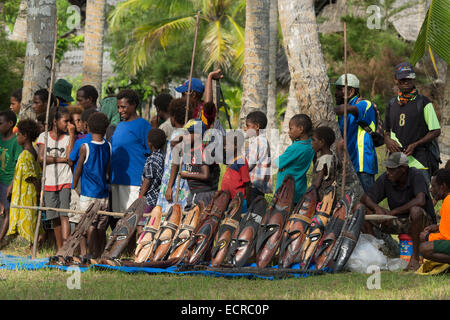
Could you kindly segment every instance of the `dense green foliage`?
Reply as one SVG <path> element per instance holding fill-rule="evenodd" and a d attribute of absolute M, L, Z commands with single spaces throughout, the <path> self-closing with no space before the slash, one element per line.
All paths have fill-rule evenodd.
<path fill-rule="evenodd" d="M 3 1 L 5 6 L 4 9 L 4 19 L 6 24 L 10 31 L 11 32 L 12 32 L 16 18 L 17 18 L 19 8 L 21 0 L 6 0 L 8 1 Z"/>
<path fill-rule="evenodd" d="M 176 43 L 170 44 L 164 49 L 160 47 L 156 47 L 149 56 L 149 60 L 146 66 L 140 70 L 134 75 L 132 75 L 129 68 L 122 64 L 116 63 L 114 69 L 116 76 L 108 80 L 106 85 L 110 87 L 119 88 L 132 88 L 138 91 L 145 100 L 149 95 L 158 93 L 164 90 L 170 81 L 177 79 L 177 80 L 186 78 L 189 72 L 192 50 L 192 46 L 193 32 L 183 34 L 184 41 L 177 41 Z M 139 22 L 150 18 L 151 13 L 147 12 L 135 12 L 130 14 L 130 18 L 122 21 L 120 28 L 109 32 L 106 40 L 111 46 L 111 59 L 116 62 L 120 61 L 120 53 L 129 39 L 129 35 Z M 197 59 L 196 63 L 197 69 L 201 62 Z M 194 73 L 198 76 L 202 75 L 198 72 Z"/>
<path fill-rule="evenodd" d="M 361 86 L 360 90 L 361 96 L 370 99 L 376 103 L 383 114 L 387 102 L 395 93 L 393 90 L 394 85 L 393 72 L 393 67 L 402 61 L 407 61 L 412 48 L 410 44 L 400 38 L 391 25 L 386 30 L 378 29 L 372 29 L 367 28 L 366 19 L 355 17 L 344 17 L 347 25 L 347 54 L 348 72 L 354 74 L 359 78 Z M 340 75 L 344 73 L 344 35 L 341 31 L 340 33 L 320 34 L 320 39 L 325 59 L 327 63 L 328 76 L 333 83 Z"/>
<path fill-rule="evenodd" d="M 11 93 L 15 90 L 22 87 L 22 80 L 24 69 L 25 44 L 23 43 L 8 40 L 7 36 L 4 32 L 0 32 L 0 75 L 1 73 L 0 82 L 0 109 L 3 110 L 9 108 Z"/>
<path fill-rule="evenodd" d="M 232 70 L 239 73 L 242 69 L 244 45 L 244 31 L 242 26 L 245 19 L 245 1 L 217 0 L 175 0 L 171 1 L 151 0 L 128 0 L 117 5 L 109 18 L 111 30 L 123 32 L 123 21 L 135 20 L 134 28 L 126 31 L 127 37 L 125 42 L 118 55 L 118 62 L 127 69 L 129 74 L 133 75 L 150 63 L 149 57 L 153 56 L 153 50 L 160 48 L 166 49 L 169 45 L 179 45 L 187 41 L 193 43 L 187 36 L 194 32 L 196 21 L 196 14 L 200 11 L 199 20 L 198 53 L 203 59 L 202 69 L 205 73 L 213 67 L 219 67 L 225 70 Z"/>

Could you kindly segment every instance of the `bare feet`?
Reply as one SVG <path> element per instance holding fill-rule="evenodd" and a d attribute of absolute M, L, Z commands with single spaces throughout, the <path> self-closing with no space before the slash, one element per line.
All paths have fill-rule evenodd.
<path fill-rule="evenodd" d="M 415 259 L 411 258 L 410 261 L 407 266 L 403 271 L 415 271 L 420 268 L 420 263 L 418 259 Z"/>

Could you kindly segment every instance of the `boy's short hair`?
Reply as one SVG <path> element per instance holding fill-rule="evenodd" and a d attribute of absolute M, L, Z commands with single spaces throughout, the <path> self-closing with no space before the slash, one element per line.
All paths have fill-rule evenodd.
<path fill-rule="evenodd" d="M 97 100 L 99 95 L 97 90 L 94 86 L 90 85 L 84 85 L 86 86 L 82 86 L 78 91 L 83 91 L 84 97 L 85 98 L 92 98 L 94 104 Z"/>
<path fill-rule="evenodd" d="M 21 102 L 22 98 L 22 88 L 18 89 L 16 89 L 13 93 L 12 91 L 11 97 L 13 97 L 19 102 Z"/>
<path fill-rule="evenodd" d="M 17 121 L 17 117 L 15 113 L 13 111 L 9 110 L 5 110 L 5 111 L 0 112 L 0 117 L 4 117 L 7 122 L 13 122 L 13 128 L 16 125 Z"/>
<path fill-rule="evenodd" d="M 309 116 L 305 114 L 297 114 L 293 116 L 290 121 L 293 121 L 296 126 L 298 127 L 302 127 L 306 134 L 308 134 L 311 132 L 312 128 L 312 122 Z"/>
<path fill-rule="evenodd" d="M 100 134 L 104 136 L 109 125 L 109 121 L 106 115 L 100 112 L 94 112 L 88 119 L 88 126 L 89 130 L 91 133 Z"/>
<path fill-rule="evenodd" d="M 84 122 L 88 122 L 90 116 L 96 112 L 98 111 L 94 108 L 90 108 L 85 110 L 81 113 L 81 121 Z"/>
<path fill-rule="evenodd" d="M 178 98 L 172 100 L 169 105 L 169 115 L 174 118 L 177 123 L 184 126 L 185 122 L 186 102 L 186 98 Z M 189 106 L 188 115 L 188 120 L 192 118 L 192 108 L 193 107 Z"/>
<path fill-rule="evenodd" d="M 164 131 L 158 128 L 154 128 L 150 130 L 147 137 L 148 141 L 157 149 L 162 149 L 166 142 L 166 136 Z"/>
<path fill-rule="evenodd" d="M 319 139 L 324 141 L 329 148 L 334 142 L 335 140 L 335 134 L 333 130 L 329 127 L 325 126 L 322 126 L 314 129 L 314 133 L 317 137 Z"/>
<path fill-rule="evenodd" d="M 166 93 L 162 93 L 155 97 L 154 104 L 158 110 L 159 109 L 161 111 L 166 112 L 168 111 L 169 105 L 173 98 L 170 94 Z"/>
<path fill-rule="evenodd" d="M 267 125 L 267 118 L 265 114 L 263 112 L 259 111 L 254 111 L 252 112 L 251 112 L 247 115 L 246 120 L 251 122 L 251 123 L 259 125 L 260 130 L 261 129 L 265 129 Z"/>
<path fill-rule="evenodd" d="M 26 135 L 31 142 L 35 141 L 38 137 L 40 134 L 40 130 L 38 125 L 36 121 L 29 119 L 26 119 L 19 121 L 17 125 L 18 130 L 21 134 Z"/>
<path fill-rule="evenodd" d="M 130 89 L 124 89 L 120 91 L 117 96 L 117 100 L 120 100 L 125 98 L 128 102 L 129 104 L 134 105 L 137 107 L 139 106 L 139 98 L 137 94 L 134 90 Z"/>
<path fill-rule="evenodd" d="M 435 178 L 436 183 L 439 185 L 443 185 L 445 184 L 450 190 L 450 170 L 448 169 L 440 169 L 436 171 L 434 176 Z"/>

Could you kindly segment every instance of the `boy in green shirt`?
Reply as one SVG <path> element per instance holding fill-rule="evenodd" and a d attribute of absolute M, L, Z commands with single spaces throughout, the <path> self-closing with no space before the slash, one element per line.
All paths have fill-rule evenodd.
<path fill-rule="evenodd" d="M 14 175 L 15 166 L 18 158 L 23 149 L 19 144 L 18 146 L 16 134 L 13 133 L 13 129 L 17 121 L 17 117 L 13 111 L 9 110 L 7 111 L 0 112 L 0 202 L 4 206 L 4 210 L 0 214 L 0 241 L 2 241 L 8 228 L 9 222 L 9 202 L 8 198 L 10 197 L 12 189 L 12 183 Z"/>
<path fill-rule="evenodd" d="M 277 158 L 275 162 L 279 169 L 276 186 L 276 190 L 280 187 L 286 175 L 292 175 L 295 181 L 295 185 L 294 206 L 302 198 L 306 190 L 307 184 L 306 174 L 310 166 L 314 156 L 314 152 L 309 135 L 312 128 L 312 121 L 306 114 L 297 114 L 290 119 L 289 126 L 289 137 L 293 142 L 279 158 Z"/>

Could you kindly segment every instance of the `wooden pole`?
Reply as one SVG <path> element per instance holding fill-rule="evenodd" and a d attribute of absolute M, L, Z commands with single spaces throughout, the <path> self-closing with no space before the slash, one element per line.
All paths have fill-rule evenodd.
<path fill-rule="evenodd" d="M 46 163 L 46 152 L 48 144 L 48 126 L 49 112 L 52 99 L 51 98 L 53 91 L 54 74 L 56 53 L 57 42 L 58 34 L 57 35 L 58 29 L 57 25 L 58 19 L 56 22 L 54 40 L 54 46 L 53 51 L 51 73 L 50 77 L 49 96 L 47 105 L 45 121 L 44 148 L 44 154 L 42 176 L 41 183 L 41 187 L 40 200 L 39 204 L 43 204 L 44 190 L 45 185 Z M 42 214 L 42 210 L 38 210 L 38 217 L 34 237 L 32 256 L 33 260 L 36 257 L 37 245 L 40 226 L 40 222 Z"/>
<path fill-rule="evenodd" d="M 67 213 L 85 214 L 87 212 L 83 211 L 70 209 L 58 208 L 49 207 L 31 206 L 27 206 L 11 205 L 11 208 L 24 209 L 28 209 L 41 211 L 45 211 L 49 210 L 62 212 Z M 96 213 L 98 214 L 117 217 L 122 217 L 126 214 L 118 212 L 102 211 L 100 210 Z M 146 217 L 151 215 L 151 213 L 147 213 L 142 216 Z M 166 216 L 167 214 L 168 213 L 164 213 L 161 215 Z M 187 213 L 183 211 L 183 216 Z"/>
<path fill-rule="evenodd" d="M 188 115 L 190 99 L 191 91 L 191 85 L 193 73 L 195 57 L 197 41 L 200 15 L 200 11 L 197 12 L 194 40 L 193 50 L 192 54 L 190 70 L 189 78 L 188 83 L 188 89 L 186 102 L 185 117 L 185 124 L 187 123 L 188 119 Z M 180 185 L 182 165 L 182 163 L 183 153 L 179 160 L 180 162 L 177 175 L 177 181 L 176 190 L 175 203 L 178 202 Z"/>
<path fill-rule="evenodd" d="M 346 22 L 344 22 L 344 77 L 345 81 L 344 86 L 344 116 L 343 114 L 344 120 L 344 131 L 343 135 L 344 143 L 343 169 L 342 174 L 342 190 L 341 198 L 343 199 L 345 195 L 346 176 L 347 154 L 348 153 L 347 146 L 347 119 L 348 95 L 347 90 L 348 92 L 347 73 L 347 41 L 346 26 Z"/>

